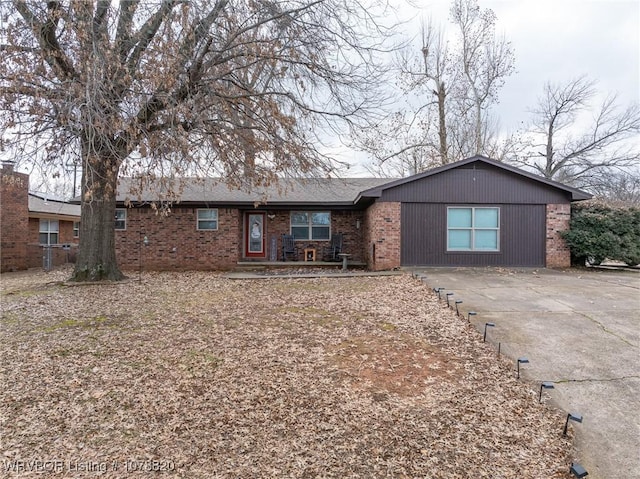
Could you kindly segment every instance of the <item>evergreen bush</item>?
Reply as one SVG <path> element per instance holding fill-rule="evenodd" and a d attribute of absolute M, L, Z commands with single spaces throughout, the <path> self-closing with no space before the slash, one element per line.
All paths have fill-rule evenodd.
<path fill-rule="evenodd" d="M 623 262 L 633 266 L 640 264 L 640 208 L 633 206 L 622 206 L 604 203 L 600 201 L 589 201 L 572 205 L 572 212 L 570 224 L 570 230 L 562 234 L 571 251 L 572 263 L 578 265 L 583 265 L 587 262 L 594 265 L 598 265 L 606 259 Z"/>

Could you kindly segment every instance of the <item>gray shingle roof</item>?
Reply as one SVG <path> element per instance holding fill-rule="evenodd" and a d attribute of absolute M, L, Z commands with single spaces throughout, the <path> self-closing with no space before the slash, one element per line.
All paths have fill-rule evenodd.
<path fill-rule="evenodd" d="M 75 217 L 75 220 L 80 220 L 81 209 L 80 205 L 70 203 L 39 196 L 33 193 L 29 193 L 28 198 L 28 207 L 30 214 L 39 215 L 47 215 L 71 217 Z"/>
<path fill-rule="evenodd" d="M 173 200 L 182 203 L 217 204 L 242 204 L 291 205 L 295 204 L 310 205 L 353 205 L 361 192 L 389 182 L 389 178 L 334 178 L 281 180 L 277 185 L 255 188 L 251 192 L 229 187 L 223 180 L 216 178 L 197 179 L 190 178 L 182 180 L 182 186 L 179 179 L 172 185 L 172 189 L 182 190 Z M 140 194 L 136 189 L 137 181 L 131 178 L 122 178 L 119 182 L 117 201 L 124 202 L 128 200 L 135 204 L 162 200 L 173 199 L 167 192 L 169 188 L 158 183 L 154 186 L 145 188 Z"/>
<path fill-rule="evenodd" d="M 117 200 L 120 204 L 129 201 L 135 204 L 170 200 L 176 203 L 227 205 L 269 205 L 273 206 L 316 205 L 352 206 L 364 198 L 372 199 L 380 196 L 383 190 L 462 166 L 475 161 L 480 161 L 570 193 L 574 201 L 588 199 L 591 195 L 583 191 L 533 174 L 507 164 L 495 161 L 480 155 L 469 158 L 402 179 L 386 178 L 328 178 L 306 179 L 288 179 L 267 187 L 258 187 L 248 191 L 232 187 L 219 178 L 190 178 L 174 179 L 172 186 L 158 180 L 147 186 L 140 192 L 137 187 L 139 180 L 128 178 L 120 179 L 118 189 Z"/>

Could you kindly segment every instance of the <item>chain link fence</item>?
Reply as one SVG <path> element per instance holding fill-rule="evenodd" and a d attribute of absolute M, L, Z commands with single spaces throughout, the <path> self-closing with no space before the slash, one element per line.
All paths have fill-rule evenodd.
<path fill-rule="evenodd" d="M 32 244 L 27 247 L 28 265 L 29 268 L 36 268 L 41 267 L 45 271 L 49 271 L 54 268 L 69 263 L 75 263 L 78 252 L 78 245 L 72 244 L 46 245 L 38 245 Z"/>

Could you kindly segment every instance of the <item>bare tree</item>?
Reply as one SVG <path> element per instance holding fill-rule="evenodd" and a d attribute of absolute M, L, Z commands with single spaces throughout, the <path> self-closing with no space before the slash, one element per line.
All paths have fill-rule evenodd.
<path fill-rule="evenodd" d="M 422 24 L 419 49 L 409 48 L 403 51 L 398 61 L 399 81 L 408 102 L 407 110 L 391 116 L 391 120 L 362 135 L 366 139 L 360 143 L 375 157 L 374 169 L 378 171 L 411 171 L 407 164 L 420 165 L 421 169 L 446 164 L 477 153 L 502 155 L 502 148 L 496 137 L 496 123 L 490 115 L 490 108 L 497 102 L 499 89 L 513 70 L 514 56 L 509 42 L 495 35 L 495 16 L 492 10 L 481 10 L 476 0 L 454 0 L 451 9 L 451 19 L 455 27 L 455 41 L 449 44 L 445 31 L 429 22 Z M 389 139 L 385 142 L 386 148 L 380 148 L 380 138 Z M 397 118 L 403 118 L 406 122 L 400 123 Z"/>
<path fill-rule="evenodd" d="M 450 61 L 449 54 L 443 32 L 439 28 L 434 28 L 430 21 L 429 25 L 422 25 L 422 46 L 421 51 L 424 68 L 422 81 L 432 86 L 432 93 L 435 97 L 435 104 L 437 108 L 437 124 L 438 150 L 441 164 L 449 163 L 449 147 L 447 135 L 447 98 L 451 84 L 455 82 L 456 71 Z"/>
<path fill-rule="evenodd" d="M 406 112 L 397 112 L 378 122 L 377 126 L 368 131 L 367 134 L 361 135 L 359 147 L 373 153 L 374 161 L 364 167 L 374 176 L 389 177 L 402 177 L 412 175 L 434 166 L 434 161 L 438 157 L 437 152 L 439 145 L 431 140 L 436 136 L 431 134 L 432 124 L 418 116 L 414 116 L 409 120 L 406 116 Z M 377 134 L 370 134 L 373 130 Z"/>
<path fill-rule="evenodd" d="M 620 202 L 625 204 L 640 205 L 640 172 L 637 168 L 628 172 L 613 172 L 609 174 L 601 176 L 598 182 L 590 186 L 590 191 L 598 197 L 617 202 Z"/>
<path fill-rule="evenodd" d="M 375 85 L 379 75 L 376 56 L 383 46 L 384 32 L 377 23 L 374 6 L 341 0 L 242 0 L 231 2 L 227 0 L 145 0 L 49 2 L 17 0 L 0 4 L 1 31 L 0 94 L 3 149 L 34 163 L 57 166 L 76 159 L 82 166 L 81 197 L 81 248 L 74 274 L 74 280 L 119 279 L 123 277 L 116 264 L 114 234 L 115 201 L 119 175 L 139 175 L 141 185 L 151 177 L 173 178 L 187 174 L 221 175 L 237 185 L 265 184 L 287 175 L 329 175 L 338 165 L 316 148 L 317 140 L 328 129 L 340 130 L 366 122 L 381 96 Z"/>
<path fill-rule="evenodd" d="M 519 161 L 533 168 L 545 177 L 586 188 L 602 183 L 603 175 L 612 175 L 637 165 L 640 160 L 640 107 L 637 103 L 622 109 L 617 103 L 616 95 L 609 95 L 594 110 L 591 105 L 597 93 L 594 81 L 583 76 L 562 84 L 547 83 L 536 107 L 532 112 L 534 116 L 530 132 L 534 138 L 532 150 Z M 588 126 L 584 127 L 580 124 L 589 113 L 593 113 Z"/>
<path fill-rule="evenodd" d="M 450 83 L 455 72 L 450 63 L 443 32 L 432 25 L 430 21 L 421 25 L 421 53 L 417 56 L 412 49 L 406 47 L 399 52 L 396 63 L 397 85 L 402 91 L 406 107 L 392 112 L 378 122 L 373 128 L 355 133 L 357 147 L 363 149 L 372 155 L 374 161 L 366 168 L 375 175 L 384 176 L 405 176 L 414 174 L 434 166 L 445 164 L 449 162 L 447 134 L 447 112 L 445 107 Z M 395 102 L 394 108 L 401 104 L 400 100 Z M 425 97 L 432 100 L 424 102 Z"/>
<path fill-rule="evenodd" d="M 470 123 L 471 129 L 464 134 L 465 128 L 458 134 L 459 138 L 471 138 L 471 144 L 466 148 L 461 148 L 467 154 L 485 153 L 491 138 L 492 125 L 489 115 L 489 107 L 497 102 L 499 88 L 503 86 L 506 77 L 513 72 L 514 56 L 510 45 L 504 37 L 496 37 L 495 28 L 496 15 L 489 9 L 481 10 L 476 1 L 466 0 L 455 0 L 451 9 L 453 23 L 458 27 L 461 44 L 458 62 L 461 67 L 465 82 L 461 82 L 455 99 L 459 104 L 458 110 L 465 113 L 462 117 Z"/>

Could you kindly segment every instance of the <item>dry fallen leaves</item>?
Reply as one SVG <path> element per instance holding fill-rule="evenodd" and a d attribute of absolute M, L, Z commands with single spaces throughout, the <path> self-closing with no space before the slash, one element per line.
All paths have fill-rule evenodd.
<path fill-rule="evenodd" d="M 173 477 L 297 477 L 566 478 L 571 444 L 562 434 L 562 414 L 538 403 L 533 386 L 514 380 L 513 365 L 499 359 L 473 328 L 442 306 L 424 285 L 408 276 L 304 279 L 229 280 L 212 273 L 145 273 L 141 280 L 107 285 L 66 286 L 60 283 L 69 271 L 9 274 L 2 277 L 2 372 L 1 441 L 3 469 L 17 461 L 60 460 L 66 477 L 124 477 L 149 463 L 131 461 L 162 461 Z M 105 470 L 77 470 L 98 464 Z"/>

